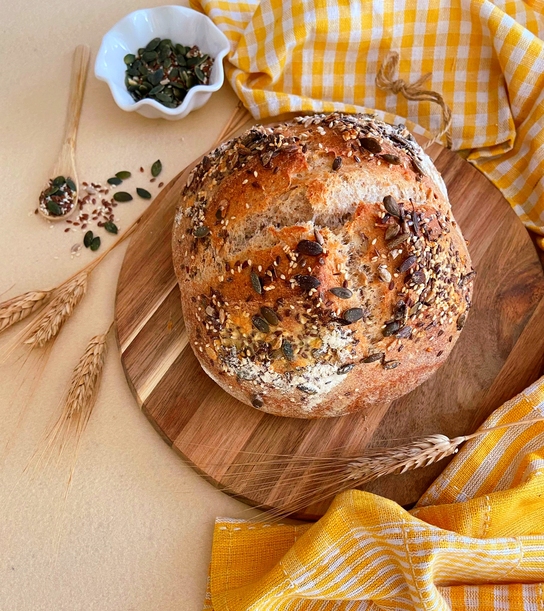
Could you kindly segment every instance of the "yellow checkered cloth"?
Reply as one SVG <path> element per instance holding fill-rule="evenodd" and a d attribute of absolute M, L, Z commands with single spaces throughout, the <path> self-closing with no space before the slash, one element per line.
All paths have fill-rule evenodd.
<path fill-rule="evenodd" d="M 236 92 L 255 118 L 264 118 L 292 111 L 318 111 L 375 112 L 385 121 L 406 123 L 415 132 L 431 136 L 441 128 L 441 109 L 429 102 L 411 101 L 376 88 L 375 79 L 384 57 L 392 50 L 400 53 L 399 76 L 407 82 L 413 82 L 426 73 L 433 75 L 424 88 L 441 93 L 453 112 L 452 137 L 454 150 L 466 150 L 469 161 L 477 167 L 500 189 L 527 227 L 544 235 L 544 0 L 444 0 L 435 2 L 418 0 L 249 0 L 245 2 L 226 0 L 193 0 L 192 5 L 203 10 L 223 31 L 231 43 L 226 69 L 228 77 Z"/>
<path fill-rule="evenodd" d="M 352 0 L 250 0 L 246 1 L 204 0 L 192 4 L 207 13 L 232 43 L 226 67 L 231 84 L 253 116 L 260 119 L 292 111 L 376 112 L 385 121 L 407 123 L 412 130 L 430 137 L 441 129 L 441 110 L 430 102 L 417 102 L 377 89 L 374 79 L 390 50 L 400 53 L 399 77 L 411 84 L 427 72 L 432 75 L 425 88 L 441 93 L 454 114 L 451 133 L 454 150 L 461 150 L 503 193 L 527 227 L 544 234 L 544 0 L 395 0 L 356 1 Z M 451 609 L 544 611 L 544 424 L 491 432 L 468 443 L 410 513 L 386 499 L 359 491 L 345 492 L 336 498 L 327 514 L 314 525 L 272 525 L 222 519 L 216 523 L 206 609 L 217 611 L 343 611 L 422 609 L 426 611 Z M 484 427 L 544 416 L 544 378 L 490 416 Z"/>
<path fill-rule="evenodd" d="M 351 491 L 338 495 L 325 516 L 313 525 L 275 525 L 223 519 L 218 520 L 215 527 L 210 577 L 205 609 L 217 611 L 340 611 L 415 610 L 542 611 L 544 607 L 544 422 L 492 432 L 468 442 L 412 510 L 408 512 L 392 501 L 365 492 Z M 544 416 L 544 382 L 544 378 L 493 413 L 481 428 Z"/>

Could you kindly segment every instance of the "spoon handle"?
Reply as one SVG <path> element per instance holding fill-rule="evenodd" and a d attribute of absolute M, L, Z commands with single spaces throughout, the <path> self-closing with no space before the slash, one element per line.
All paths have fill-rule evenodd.
<path fill-rule="evenodd" d="M 70 95 L 68 104 L 64 138 L 64 145 L 68 145 L 70 148 L 75 149 L 76 138 L 82 106 L 90 58 L 90 48 L 86 45 L 80 45 L 76 47 L 73 58 L 70 88 Z"/>

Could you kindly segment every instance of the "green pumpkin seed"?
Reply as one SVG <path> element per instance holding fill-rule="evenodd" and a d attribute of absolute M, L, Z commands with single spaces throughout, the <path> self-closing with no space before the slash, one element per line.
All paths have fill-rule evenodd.
<path fill-rule="evenodd" d="M 282 345 L 282 351 L 285 357 L 288 361 L 293 361 L 295 358 L 294 351 L 292 345 L 288 340 L 284 339 Z"/>
<path fill-rule="evenodd" d="M 77 191 L 77 187 L 74 181 L 69 177 L 66 179 L 66 183 L 71 190 L 73 191 Z"/>
<path fill-rule="evenodd" d="M 161 102 L 168 103 L 172 103 L 173 99 L 172 95 L 169 95 L 163 92 L 155 94 L 156 99 Z"/>
<path fill-rule="evenodd" d="M 134 54 L 128 54 L 124 56 L 124 62 L 127 66 L 128 65 L 132 64 L 135 60 L 136 58 Z"/>
<path fill-rule="evenodd" d="M 97 237 L 94 237 L 90 245 L 90 249 L 93 251 L 97 251 L 100 247 L 101 243 L 101 241 L 100 237 L 96 236 Z"/>
<path fill-rule="evenodd" d="M 128 171 L 120 171 L 115 174 L 115 176 L 118 178 L 122 180 L 125 180 L 131 177 L 131 173 Z"/>
<path fill-rule="evenodd" d="M 105 230 L 113 234 L 118 234 L 118 227 L 111 221 L 107 221 L 104 225 Z"/>
<path fill-rule="evenodd" d="M 250 278 L 251 284 L 253 288 L 258 294 L 262 294 L 262 285 L 259 277 L 253 270 L 250 275 Z"/>
<path fill-rule="evenodd" d="M 47 209 L 52 216 L 60 216 L 63 214 L 62 210 L 58 204 L 56 202 L 49 200 L 46 204 Z"/>
<path fill-rule="evenodd" d="M 83 242 L 85 247 L 88 248 L 90 247 L 92 242 L 94 238 L 93 232 L 91 231 L 87 231 L 84 236 L 84 238 Z"/>
<path fill-rule="evenodd" d="M 149 63 L 152 62 L 158 58 L 158 53 L 154 51 L 147 51 L 149 52 L 145 52 L 142 56 L 143 60 Z"/>
<path fill-rule="evenodd" d="M 177 55 L 176 59 L 177 59 L 178 64 L 183 67 L 186 67 L 187 65 L 187 61 L 184 55 Z"/>
<path fill-rule="evenodd" d="M 170 79 L 174 79 L 178 77 L 179 73 L 179 69 L 177 68 L 173 68 L 169 73 L 169 77 Z"/>
<path fill-rule="evenodd" d="M 141 188 L 137 188 L 136 191 L 139 196 L 144 199 L 151 199 L 152 196 L 150 192 L 149 192 L 145 189 Z"/>
<path fill-rule="evenodd" d="M 176 53 L 180 55 L 184 55 L 186 54 L 188 50 L 187 47 L 184 46 L 180 44 L 176 44 L 175 47 Z"/>
<path fill-rule="evenodd" d="M 205 57 L 195 56 L 197 57 L 192 57 L 187 59 L 187 65 L 191 67 L 194 67 L 199 65 L 205 61 Z"/>
<path fill-rule="evenodd" d="M 149 74 L 149 70 L 144 64 L 140 65 L 138 69 L 138 73 L 142 76 L 146 76 Z"/>
<path fill-rule="evenodd" d="M 153 177 L 158 177 L 160 174 L 162 170 L 162 164 L 159 158 L 158 160 L 154 162 L 151 168 L 151 173 Z"/>
<path fill-rule="evenodd" d="M 267 306 L 263 306 L 261 309 L 261 315 L 270 325 L 275 326 L 279 325 L 279 320 L 277 315 L 275 311 Z"/>
<path fill-rule="evenodd" d="M 254 327 L 258 330 L 263 333 L 269 333 L 270 331 L 270 327 L 268 323 L 265 319 L 258 315 L 254 315 L 252 318 L 252 322 Z"/>
<path fill-rule="evenodd" d="M 197 238 L 201 238 L 205 237 L 210 234 L 210 230 L 207 226 L 201 225 L 194 230 L 193 235 Z"/>
<path fill-rule="evenodd" d="M 126 192 L 118 192 L 113 195 L 113 199 L 118 202 L 127 202 L 133 200 L 133 196 Z"/>
<path fill-rule="evenodd" d="M 112 178 L 107 179 L 107 181 L 110 185 L 114 185 L 117 186 L 121 184 L 122 184 L 123 181 L 119 178 L 115 177 L 110 177 Z"/>
<path fill-rule="evenodd" d="M 206 80 L 206 77 L 200 68 L 196 67 L 195 70 L 195 74 L 198 80 L 202 83 Z"/>
<path fill-rule="evenodd" d="M 164 72 L 161 67 L 160 69 L 147 75 L 147 80 L 154 86 L 158 85 L 163 78 L 164 76 Z"/>
<path fill-rule="evenodd" d="M 64 176 L 58 176 L 52 181 L 53 185 L 60 186 L 62 186 L 64 183 L 65 185 L 66 180 Z"/>
<path fill-rule="evenodd" d="M 146 51 L 153 51 L 158 48 L 161 42 L 161 38 L 158 37 L 153 39 L 146 45 L 145 50 Z"/>
<path fill-rule="evenodd" d="M 59 190 L 59 186 L 55 185 L 54 185 L 50 187 L 44 192 L 45 197 L 46 196 L 50 196 L 56 194 Z"/>

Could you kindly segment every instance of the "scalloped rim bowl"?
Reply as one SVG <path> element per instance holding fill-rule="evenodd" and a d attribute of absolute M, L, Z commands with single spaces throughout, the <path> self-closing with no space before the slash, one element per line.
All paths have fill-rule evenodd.
<path fill-rule="evenodd" d="M 129 112 L 135 111 L 148 118 L 164 118 L 170 120 L 181 119 L 207 102 L 212 92 L 218 91 L 224 82 L 223 60 L 230 48 L 228 39 L 207 16 L 188 8 L 180 6 L 162 6 L 157 8 L 137 10 L 126 16 L 113 26 L 104 36 L 95 61 L 95 76 L 108 84 L 116 104 L 122 109 Z M 180 106 L 170 109 L 151 99 L 144 99 L 136 102 L 126 88 L 124 82 L 126 66 L 124 62 L 124 55 L 137 52 L 138 48 L 145 47 L 154 37 L 169 38 L 174 42 L 189 46 L 197 45 L 203 52 L 209 54 L 214 60 L 209 85 L 198 85 L 191 88 Z"/>

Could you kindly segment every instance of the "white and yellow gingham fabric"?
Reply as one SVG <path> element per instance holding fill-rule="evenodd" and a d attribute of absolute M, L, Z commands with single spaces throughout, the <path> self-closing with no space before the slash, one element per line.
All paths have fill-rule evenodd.
<path fill-rule="evenodd" d="M 348 611 L 407 610 L 542 611 L 544 607 L 544 422 L 492 432 L 468 442 L 412 510 L 408 513 L 392 501 L 365 492 L 351 491 L 338 495 L 325 516 L 313 525 L 269 525 L 242 521 L 218 520 L 215 527 L 209 585 L 205 609 L 216 611 Z M 543 379 L 493 413 L 482 428 L 544 416 L 544 383 Z"/>
<path fill-rule="evenodd" d="M 236 92 L 255 118 L 264 118 L 292 111 L 320 111 L 375 112 L 388 122 L 404 121 L 415 131 L 429 136 L 439 131 L 441 124 L 440 108 L 428 102 L 414 102 L 376 88 L 375 77 L 387 53 L 392 50 L 400 54 L 399 77 L 411 83 L 427 72 L 432 75 L 425 87 L 442 94 L 453 113 L 452 137 L 454 150 L 467 150 L 468 157 L 502 192 L 528 228 L 544 233 L 544 0 L 358 0 L 199 0 L 192 0 L 193 7 L 202 9 L 223 31 L 232 44 L 227 63 L 227 74 Z"/>

